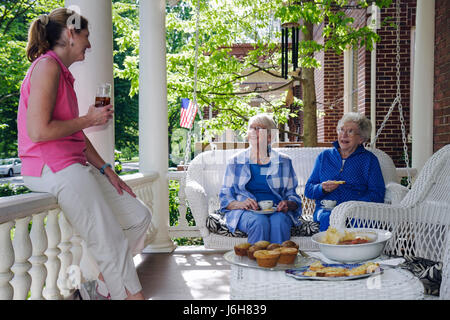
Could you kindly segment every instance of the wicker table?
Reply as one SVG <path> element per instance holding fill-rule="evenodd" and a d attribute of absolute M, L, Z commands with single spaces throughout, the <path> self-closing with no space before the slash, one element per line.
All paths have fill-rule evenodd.
<path fill-rule="evenodd" d="M 259 300 L 304 300 L 308 299 L 319 300 L 323 299 L 328 300 L 335 300 L 339 299 L 348 300 L 390 300 L 397 299 L 407 300 L 424 299 L 424 289 L 422 283 L 408 271 L 401 269 L 386 269 L 382 274 L 361 279 L 345 281 L 327 281 L 299 280 L 286 276 L 284 271 L 268 271 L 231 264 L 230 289 L 230 293 L 231 299 L 248 300 L 256 299 Z"/>

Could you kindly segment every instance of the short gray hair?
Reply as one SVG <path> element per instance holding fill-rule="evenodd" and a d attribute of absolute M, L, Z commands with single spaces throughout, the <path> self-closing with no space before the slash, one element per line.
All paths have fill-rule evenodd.
<path fill-rule="evenodd" d="M 368 119 L 363 115 L 356 112 L 351 112 L 344 114 L 342 118 L 339 121 L 337 127 L 338 134 L 340 130 L 343 125 L 348 122 L 352 122 L 357 124 L 360 132 L 360 136 L 365 140 L 363 141 L 367 141 L 370 139 L 371 135 L 372 125 L 370 120 Z"/>
<path fill-rule="evenodd" d="M 268 130 L 275 129 L 277 129 L 277 126 L 271 115 L 264 113 L 260 114 L 258 114 L 251 117 L 248 122 L 248 130 L 252 124 L 259 124 L 263 126 Z"/>
<path fill-rule="evenodd" d="M 276 133 L 274 137 L 272 137 L 273 130 L 278 130 L 278 128 L 273 118 L 270 114 L 264 113 L 260 113 L 262 114 L 257 114 L 251 117 L 248 122 L 248 131 L 250 130 L 250 126 L 253 124 L 258 124 L 262 126 L 267 129 L 267 134 L 271 136 L 272 138 L 276 138 L 277 134 Z"/>

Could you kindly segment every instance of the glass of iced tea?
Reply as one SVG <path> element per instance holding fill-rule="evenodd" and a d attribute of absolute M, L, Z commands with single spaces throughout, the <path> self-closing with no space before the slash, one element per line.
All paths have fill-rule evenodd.
<path fill-rule="evenodd" d="M 103 107 L 110 104 L 111 100 L 111 84 L 107 83 L 104 83 L 98 86 L 95 101 L 95 106 L 98 107 Z"/>

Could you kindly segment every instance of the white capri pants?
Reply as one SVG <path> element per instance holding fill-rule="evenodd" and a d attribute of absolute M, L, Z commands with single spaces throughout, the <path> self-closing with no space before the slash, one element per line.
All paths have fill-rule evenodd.
<path fill-rule="evenodd" d="M 112 299 L 125 299 L 127 296 L 125 288 L 133 295 L 142 290 L 133 261 L 133 255 L 138 253 L 143 249 L 145 239 L 151 220 L 151 213 L 149 208 L 140 200 L 131 196 L 125 190 L 121 196 L 107 178 L 91 165 L 85 166 L 77 163 L 69 166 L 55 173 L 50 170 L 48 166 L 44 166 L 41 177 L 24 176 L 24 184 L 33 191 L 50 193 L 55 196 L 67 219 L 85 242 L 89 252 L 95 260 L 98 266 L 98 273 L 102 273 Z"/>

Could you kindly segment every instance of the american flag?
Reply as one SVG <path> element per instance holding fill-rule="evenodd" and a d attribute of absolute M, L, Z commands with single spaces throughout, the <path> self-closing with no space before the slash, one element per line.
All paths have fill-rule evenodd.
<path fill-rule="evenodd" d="M 180 128 L 181 127 L 190 129 L 192 127 L 198 108 L 197 104 L 194 105 L 194 102 L 186 98 L 183 98 L 181 102 Z"/>

